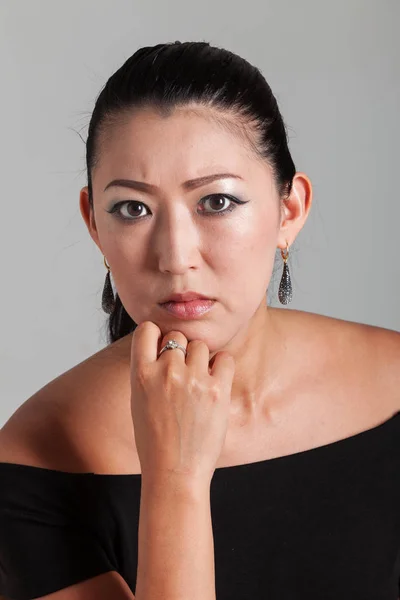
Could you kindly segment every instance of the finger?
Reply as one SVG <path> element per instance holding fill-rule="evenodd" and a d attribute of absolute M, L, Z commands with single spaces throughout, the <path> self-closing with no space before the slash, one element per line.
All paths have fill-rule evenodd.
<path fill-rule="evenodd" d="M 209 349 L 207 345 L 204 341 L 195 339 L 189 342 L 187 346 L 186 364 L 191 370 L 199 375 L 203 375 L 206 371 L 209 373 L 209 367 L 210 353 Z"/>
<path fill-rule="evenodd" d="M 131 356 L 131 363 L 136 365 L 154 363 L 157 359 L 158 353 L 157 351 L 159 342 L 162 336 L 162 333 L 159 327 L 152 321 L 144 321 L 137 326 L 132 335 Z"/>
<path fill-rule="evenodd" d="M 160 350 L 166 345 L 169 340 L 173 340 L 175 341 L 186 349 L 188 344 L 188 341 L 186 337 L 182 332 L 176 330 L 172 330 L 163 337 L 159 346 L 157 355 L 159 357 L 159 361 L 165 359 L 164 355 L 172 350 L 166 350 L 159 356 Z M 172 353 L 174 356 L 169 357 L 169 361 L 172 358 L 174 361 L 176 354 L 181 356 L 177 358 L 182 362 L 185 362 L 185 355 L 180 348 L 174 349 Z"/>
<path fill-rule="evenodd" d="M 235 361 L 232 355 L 224 351 L 220 351 L 213 357 L 212 361 L 212 365 L 210 369 L 210 375 L 215 377 L 224 383 L 227 389 L 230 389 L 232 385 L 235 368 Z"/>

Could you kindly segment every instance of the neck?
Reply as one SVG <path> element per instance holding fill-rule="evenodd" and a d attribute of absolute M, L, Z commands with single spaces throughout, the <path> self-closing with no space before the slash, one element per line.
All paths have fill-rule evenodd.
<path fill-rule="evenodd" d="M 230 418 L 234 424 L 243 425 L 255 423 L 263 416 L 267 418 L 277 406 L 282 404 L 282 395 L 289 382 L 286 359 L 287 351 L 287 336 L 282 317 L 286 311 L 282 309 L 268 307 L 263 300 L 250 322 L 241 330 L 222 348 L 210 353 L 210 360 L 218 351 L 226 350 L 235 358 L 235 370 L 231 393 Z M 133 334 L 131 333 L 113 344 L 113 355 L 119 355 L 130 365 L 130 349 Z"/>
<path fill-rule="evenodd" d="M 220 349 L 228 351 L 235 358 L 235 371 L 231 394 L 231 417 L 235 422 L 239 422 L 243 425 L 257 421 L 262 416 L 273 410 L 274 398 L 282 398 L 282 390 L 287 377 L 285 368 L 286 338 L 282 324 L 282 309 L 268 307 L 264 301 L 257 310 L 250 323 L 233 338 L 225 347 Z M 213 352 L 210 358 L 217 353 Z"/>

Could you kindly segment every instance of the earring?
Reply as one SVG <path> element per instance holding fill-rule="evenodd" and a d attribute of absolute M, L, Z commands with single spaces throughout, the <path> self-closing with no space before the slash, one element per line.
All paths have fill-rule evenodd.
<path fill-rule="evenodd" d="M 279 301 L 283 304 L 286 305 L 290 303 L 292 299 L 292 288 L 290 275 L 289 268 L 287 262 L 289 255 L 289 248 L 287 240 L 286 243 L 286 253 L 281 248 L 281 254 L 284 264 L 283 271 L 278 294 Z"/>
<path fill-rule="evenodd" d="M 105 256 L 104 257 L 104 264 L 108 271 L 105 280 L 105 282 L 102 294 L 102 310 L 108 314 L 112 313 L 115 307 L 115 301 L 111 281 L 110 272 L 110 268 L 106 261 Z"/>

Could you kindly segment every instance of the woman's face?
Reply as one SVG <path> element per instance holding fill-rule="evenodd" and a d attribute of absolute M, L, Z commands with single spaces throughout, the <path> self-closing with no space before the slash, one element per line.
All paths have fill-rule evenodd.
<path fill-rule="evenodd" d="M 100 148 L 99 164 L 92 173 L 94 208 L 90 228 L 91 235 L 107 259 L 116 289 L 127 312 L 137 324 L 147 320 L 155 322 L 164 334 L 173 329 L 179 329 L 189 339 L 203 339 L 211 352 L 224 347 L 238 332 L 247 326 L 258 309 L 266 304 L 266 293 L 273 267 L 281 221 L 280 203 L 270 167 L 256 157 L 242 139 L 199 112 L 178 109 L 166 118 L 149 109 L 142 109 L 119 126 L 114 125 Z M 197 320 L 182 320 L 173 316 L 159 306 L 159 302 L 168 295 L 188 290 L 198 292 L 216 300 L 212 309 Z M 116 179 L 133 180 L 144 184 L 136 187 L 108 186 Z M 185 182 L 206 177 L 210 180 L 191 184 Z M 118 202 L 126 202 L 114 212 L 110 213 Z M 228 173 L 235 177 L 216 177 Z"/>

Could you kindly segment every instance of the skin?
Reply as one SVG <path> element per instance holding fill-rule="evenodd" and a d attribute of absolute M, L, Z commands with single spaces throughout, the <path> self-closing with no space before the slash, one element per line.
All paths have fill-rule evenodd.
<path fill-rule="evenodd" d="M 279 313 L 288 312 L 266 306 L 266 292 L 272 273 L 276 250 L 290 248 L 306 221 L 312 202 L 312 185 L 306 174 L 296 173 L 291 194 L 284 201 L 279 197 L 270 165 L 259 158 L 239 132 L 220 125 L 212 116 L 211 109 L 193 110 L 186 107 L 174 110 L 169 116 L 162 116 L 151 109 L 142 109 L 111 128 L 101 146 L 99 161 L 92 173 L 94 210 L 90 208 L 86 185 L 80 192 L 80 210 L 92 238 L 108 262 L 116 288 L 127 311 L 137 324 L 148 319 L 157 324 L 163 335 L 179 330 L 188 340 L 203 339 L 210 351 L 210 360 L 218 351 L 227 350 L 236 359 L 231 398 L 231 414 L 243 421 L 252 422 L 271 408 L 277 389 L 284 389 L 287 376 L 287 333 Z M 157 303 L 170 293 L 188 290 L 197 291 L 217 300 L 212 310 L 199 320 L 185 321 L 177 319 L 160 308 Z M 113 179 L 135 179 L 158 187 L 152 193 L 120 187 L 105 188 Z M 182 182 L 207 175 L 229 172 L 241 179 L 224 178 L 190 190 L 183 189 Z M 108 212 L 114 203 L 123 200 L 144 203 L 140 205 L 125 205 L 120 210 L 130 221 L 123 222 Z M 230 194 L 249 203 L 237 205 L 227 199 L 202 201 L 208 194 Z M 220 216 L 211 213 L 221 212 L 232 204 L 235 209 Z"/>
<path fill-rule="evenodd" d="M 165 119 L 150 113 L 136 115 L 125 125 L 113 130 L 103 149 L 100 163 L 94 173 L 94 213 L 89 206 L 87 188 L 80 190 L 80 209 L 92 237 L 109 262 L 121 300 L 134 321 L 153 320 L 165 335 L 172 331 L 174 338 L 203 339 L 213 355 L 223 349 L 234 355 L 236 365 L 231 407 L 241 424 L 229 430 L 226 445 L 215 467 L 244 464 L 302 451 L 327 444 L 379 425 L 399 410 L 400 343 L 399 333 L 292 310 L 267 308 L 265 298 L 276 249 L 291 245 L 306 220 L 311 203 L 311 185 L 304 173 L 295 174 L 293 192 L 281 207 L 268 165 L 260 162 L 240 136 L 229 135 L 204 115 L 180 111 Z M 0 431 L 0 460 L 70 472 L 108 474 L 141 473 L 133 442 L 129 380 L 131 333 L 52 381 L 24 403 Z M 151 584 L 166 587 L 157 575 L 174 571 L 165 567 L 167 558 L 172 567 L 184 559 L 190 573 L 201 573 L 201 580 L 190 578 L 191 590 L 199 590 L 204 581 L 213 594 L 212 530 L 209 509 L 209 489 L 198 507 L 167 493 L 163 484 L 162 491 L 151 489 L 141 506 L 141 524 L 145 532 L 138 544 L 143 568 L 137 573 L 157 573 Z M 211 312 L 199 321 L 179 322 L 158 309 L 157 302 L 168 293 L 192 288 L 219 300 Z M 229 193 L 252 200 L 224 217 L 207 217 L 197 214 L 201 198 L 212 193 Z M 80 597 L 131 592 L 115 570 L 72 587 Z M 106 212 L 112 200 L 137 200 L 149 207 L 150 218 L 125 225 Z M 152 196 L 119 188 L 104 193 L 104 186 L 114 178 L 139 178 L 159 186 L 158 194 Z M 225 170 L 237 172 L 244 180 L 224 180 L 185 193 L 180 187 L 183 180 Z M 208 553 L 208 578 L 198 566 L 199 556 Z M 160 533 L 171 532 L 168 544 L 159 552 Z"/>
<path fill-rule="evenodd" d="M 123 304 L 136 323 L 146 320 L 154 321 L 164 335 L 183 343 L 199 338 L 209 346 L 210 358 L 223 349 L 234 356 L 235 368 L 226 441 L 216 467 L 249 463 L 315 448 L 375 427 L 399 411 L 400 336 L 398 332 L 303 311 L 266 307 L 266 294 L 277 249 L 292 245 L 307 218 L 312 199 L 312 186 L 306 174 L 295 173 L 292 195 L 283 202 L 278 196 L 269 165 L 258 157 L 239 128 L 223 127 L 210 109 L 179 109 L 166 117 L 148 110 L 133 114 L 108 130 L 106 140 L 101 140 L 100 159 L 92 174 L 94 190 L 94 211 L 90 208 L 86 186 L 80 192 L 80 209 L 91 236 L 111 267 L 112 275 Z M 47 384 L 24 403 L 1 429 L 0 450 L 4 460 L 75 472 L 140 473 L 132 423 L 130 377 L 131 332 Z M 199 321 L 178 321 L 156 305 L 167 294 L 189 289 L 217 298 L 216 306 Z M 249 202 L 222 216 L 204 216 L 201 210 L 218 212 L 218 203 L 201 202 L 207 195 L 229 193 Z M 150 215 L 140 221 L 125 224 L 106 211 L 118 200 L 141 201 L 142 207 L 131 205 L 131 215 Z M 243 179 L 225 179 L 185 192 L 182 181 L 226 170 L 238 174 Z M 104 189 L 111 180 L 119 178 L 142 180 L 158 186 L 157 195 L 121 188 Z M 126 204 L 123 214 L 130 215 Z"/>

